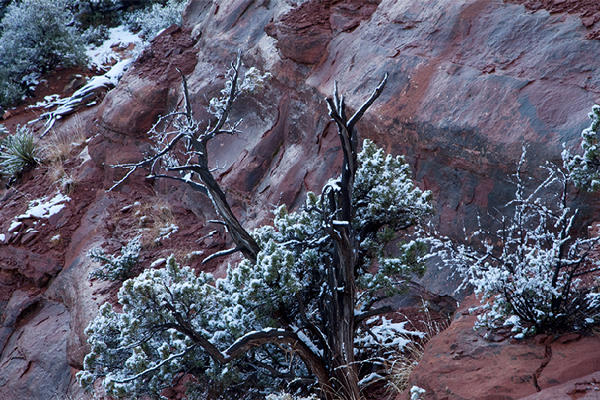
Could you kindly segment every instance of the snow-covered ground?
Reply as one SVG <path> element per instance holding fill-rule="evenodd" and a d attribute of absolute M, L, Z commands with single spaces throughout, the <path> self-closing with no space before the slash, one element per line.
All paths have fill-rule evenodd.
<path fill-rule="evenodd" d="M 45 96 L 44 101 L 36 103 L 32 108 L 44 108 L 49 110 L 30 123 L 46 119 L 43 136 L 51 130 L 56 121 L 82 107 L 88 107 L 97 104 L 97 94 L 104 90 L 109 90 L 117 85 L 122 76 L 147 44 L 141 37 L 131 32 L 124 25 L 109 29 L 109 37 L 99 46 L 91 45 L 85 50 L 89 60 L 88 68 L 105 72 L 103 74 L 91 77 L 84 86 L 75 91 L 70 97 L 62 98 L 58 95 Z"/>
<path fill-rule="evenodd" d="M 101 45 L 97 46 L 91 45 L 87 47 L 86 52 L 88 59 L 88 64 L 89 68 L 94 68 L 106 71 L 113 65 L 125 59 L 135 58 L 147 43 L 139 36 L 131 32 L 123 26 L 113 28 L 109 29 L 109 36 Z M 132 43 L 132 49 L 128 49 Z"/>

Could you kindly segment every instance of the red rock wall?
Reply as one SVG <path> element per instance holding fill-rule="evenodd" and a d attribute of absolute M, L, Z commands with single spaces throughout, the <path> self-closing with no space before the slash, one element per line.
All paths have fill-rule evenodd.
<path fill-rule="evenodd" d="M 386 71 L 390 76 L 385 92 L 359 125 L 361 136 L 371 138 L 390 152 L 406 154 L 422 187 L 434 190 L 442 230 L 453 233 L 473 224 L 478 214 L 509 199 L 512 189 L 508 181 L 524 143 L 528 144 L 531 162 L 526 171 L 535 176 L 535 166 L 547 160 L 558 161 L 562 143 L 575 145 L 592 104 L 600 99 L 600 42 L 586 38 L 594 30 L 576 15 L 543 11 L 497 0 L 319 0 L 191 0 L 186 11 L 184 30 L 171 29 L 160 35 L 98 108 L 84 115 L 91 160 L 76 168 L 80 186 L 78 205 L 70 205 L 65 242 L 52 252 L 40 244 L 27 260 L 17 274 L 10 261 L 13 248 L 0 247 L 0 271 L 22 291 L 0 281 L 0 303 L 10 317 L 2 320 L 0 347 L 0 398 L 47 399 L 51 390 L 83 398 L 70 374 L 80 368 L 86 350 L 83 329 L 101 302 L 114 297 L 115 287 L 87 281 L 92 266 L 84 253 L 91 247 L 107 243 L 112 247 L 135 227 L 135 219 L 121 212 L 122 206 L 158 193 L 175 204 L 183 231 L 169 244 L 144 256 L 143 267 L 170 247 L 198 246 L 195 239 L 205 234 L 204 220 L 210 218 L 210 207 L 202 196 L 163 183 L 152 186 L 139 176 L 113 193 L 104 193 L 119 172 L 106 165 L 138 159 L 149 145 L 143 136 L 156 117 L 181 101 L 177 66 L 187 74 L 196 114 L 202 117 L 208 100 L 220 90 L 225 69 L 240 49 L 245 63 L 274 75 L 263 92 L 240 99 L 233 116 L 244 117 L 241 135 L 219 139 L 209 150 L 237 213 L 249 227 L 268 220 L 272 204 L 299 205 L 307 190 L 318 190 L 328 178 L 338 173 L 340 158 L 336 134 L 326 114 L 323 98 L 330 94 L 336 79 L 351 108 L 361 104 Z M 426 278 L 430 290 L 451 291 L 445 274 L 431 270 Z M 589 221 L 597 219 L 598 196 L 587 195 L 578 204 Z M 1 224 L 3 230 L 18 210 L 3 207 Z M 202 244 L 218 248 L 224 244 L 205 239 Z M 28 243 L 20 243 L 15 251 L 26 251 Z M 39 339 L 33 345 L 28 334 Z M 57 349 L 50 354 L 44 348 Z"/>

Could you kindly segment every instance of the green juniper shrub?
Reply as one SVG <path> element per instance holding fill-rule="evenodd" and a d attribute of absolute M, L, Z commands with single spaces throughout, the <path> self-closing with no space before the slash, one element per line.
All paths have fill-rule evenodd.
<path fill-rule="evenodd" d="M 84 43 L 77 29 L 74 17 L 70 7 L 70 0 L 24 0 L 12 3 L 5 9 L 5 14 L 0 22 L 3 30 L 0 40 L 0 105 L 7 105 L 16 103 L 24 96 L 40 75 L 59 66 L 69 66 L 83 63 L 85 59 Z"/>
<path fill-rule="evenodd" d="M 98 278 L 104 280 L 109 280 L 113 281 L 126 279 L 131 277 L 131 270 L 137 265 L 141 248 L 141 236 L 137 236 L 132 239 L 124 246 L 122 247 L 120 256 L 107 255 L 101 248 L 95 248 L 89 251 L 89 256 L 92 260 L 103 263 L 101 267 L 92 271 L 89 278 Z"/>

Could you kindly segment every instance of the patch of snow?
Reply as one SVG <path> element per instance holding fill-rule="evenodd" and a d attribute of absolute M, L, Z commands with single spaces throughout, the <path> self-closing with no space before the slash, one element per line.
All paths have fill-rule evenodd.
<path fill-rule="evenodd" d="M 165 263 L 166 261 L 166 259 L 164 258 L 159 258 L 150 264 L 150 268 L 154 268 L 159 266 Z"/>
<path fill-rule="evenodd" d="M 15 230 L 21 226 L 22 224 L 22 223 L 17 221 L 13 221 L 10 226 L 8 230 L 8 232 L 11 232 Z"/>
<path fill-rule="evenodd" d="M 49 200 L 45 197 L 31 201 L 29 204 L 29 209 L 23 214 L 16 217 L 19 220 L 30 218 L 45 219 L 49 218 L 59 212 L 65 207 L 64 203 L 71 200 L 69 197 L 58 192 L 53 198 Z"/>
<path fill-rule="evenodd" d="M 53 95 L 48 95 L 43 98 L 43 100 L 39 101 L 36 103 L 32 105 L 27 106 L 26 109 L 47 108 L 53 104 L 55 102 L 60 99 L 60 95 L 56 94 L 51 94 Z"/>
<path fill-rule="evenodd" d="M 91 156 L 89 154 L 89 150 L 87 145 L 80 153 L 78 156 L 82 161 L 82 164 L 86 162 L 91 160 Z"/>
<path fill-rule="evenodd" d="M 100 46 L 89 46 L 86 50 L 86 55 L 88 56 L 90 68 L 97 68 L 103 70 L 107 70 L 106 66 L 120 61 L 121 57 L 114 51 L 114 48 L 126 49 L 132 43 L 138 52 L 145 44 L 143 40 L 137 35 L 132 33 L 125 26 L 119 26 L 114 28 L 109 29 L 109 36 Z"/>
<path fill-rule="evenodd" d="M 162 240 L 167 239 L 173 234 L 177 232 L 178 232 L 179 228 L 176 224 L 171 224 L 169 225 L 161 228 L 159 232 L 159 236 L 153 241 L 156 243 L 160 243 Z"/>
<path fill-rule="evenodd" d="M 384 378 L 379 374 L 373 372 L 363 378 L 359 381 L 359 386 L 363 387 L 377 381 L 380 381 Z"/>
<path fill-rule="evenodd" d="M 0 242 L 4 242 L 6 238 L 6 235 L 4 234 L 0 234 Z"/>
<path fill-rule="evenodd" d="M 413 385 L 410 390 L 410 396 L 411 394 L 410 400 L 421 400 L 423 395 L 426 394 L 426 390 L 415 385 Z"/>

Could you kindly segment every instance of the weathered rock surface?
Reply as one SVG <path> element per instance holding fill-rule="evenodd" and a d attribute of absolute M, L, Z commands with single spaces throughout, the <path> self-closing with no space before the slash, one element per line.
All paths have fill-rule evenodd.
<path fill-rule="evenodd" d="M 0 361 L 0 398 L 7 399 L 52 399 L 65 394 L 72 379 L 71 370 L 67 363 L 66 352 L 66 340 L 69 329 L 69 314 L 67 310 L 62 304 L 44 301 L 40 300 L 29 305 L 22 311 L 13 327 L 13 331 L 2 350 Z"/>
<path fill-rule="evenodd" d="M 522 400 L 564 400 L 568 399 L 591 400 L 597 400 L 600 396 L 600 372 L 596 372 L 589 375 L 572 380 L 560 385 L 550 387 L 532 395 L 522 398 Z"/>
<path fill-rule="evenodd" d="M 600 29 L 595 25 L 600 19 L 600 4 L 594 0 L 508 0 L 511 2 L 522 4 L 524 4 L 526 8 L 535 11 L 542 9 L 547 10 L 552 13 L 558 13 L 565 12 L 571 14 L 575 14 L 580 16 L 582 24 L 587 28 L 594 28 L 585 36 L 590 39 L 600 39 Z"/>
<path fill-rule="evenodd" d="M 470 297 L 458 311 L 450 327 L 431 339 L 426 346 L 423 358 L 411 375 L 409 386 L 415 385 L 427 390 L 422 400 L 441 399 L 503 400 L 518 399 L 532 395 L 531 399 L 547 399 L 560 397 L 543 397 L 542 392 L 551 393 L 556 396 L 564 390 L 570 391 L 576 386 L 576 382 L 594 382 L 588 375 L 600 370 L 600 337 L 569 334 L 556 337 L 541 335 L 526 340 L 518 341 L 495 335 L 485 338 L 484 331 L 478 332 L 473 329 L 476 316 L 468 314 L 468 309 L 478 302 Z M 569 382 L 560 389 L 546 391 L 546 389 Z M 404 393 L 398 399 L 406 399 L 410 397 L 408 393 Z"/>
<path fill-rule="evenodd" d="M 331 0 L 321 1 L 191 0 L 184 15 L 184 28 L 168 28 L 149 47 L 98 108 L 79 113 L 88 141 L 80 156 L 65 165 L 77 183 L 65 213 L 35 234 L 20 233 L 19 241 L 0 243 L 0 312 L 5 314 L 0 331 L 0 399 L 49 399 L 51 391 L 85 399 L 70 377 L 81 365 L 86 348 L 83 330 L 101 302 L 114 299 L 117 286 L 87 280 L 92 266 L 84 254 L 98 244 L 114 252 L 143 227 L 139 215 L 166 199 L 181 230 L 172 238 L 142 255 L 140 270 L 171 251 L 216 250 L 224 247 L 226 234 L 203 238 L 209 230 L 203 223 L 212 217 L 209 201 L 179 185 L 146 181 L 140 172 L 113 193 L 104 192 L 123 172 L 108 166 L 139 159 L 150 146 L 144 135 L 158 116 L 181 102 L 179 67 L 188 78 L 195 116 L 206 116 L 207 101 L 221 89 L 226 69 L 239 49 L 247 66 L 254 66 L 273 75 L 263 91 L 239 98 L 232 117 L 243 117 L 242 134 L 218 139 L 208 149 L 235 212 L 250 227 L 269 220 L 272 204 L 299 205 L 308 190 L 316 191 L 339 170 L 340 157 L 335 129 L 329 121 L 323 97 L 330 94 L 336 79 L 351 108 L 359 106 L 386 71 L 390 77 L 386 90 L 358 127 L 363 137 L 372 138 L 389 152 L 406 154 L 421 185 L 435 193 L 441 230 L 451 234 L 473 225 L 478 215 L 509 200 L 513 189 L 508 182 L 524 143 L 529 145 L 528 175 L 537 176 L 536 167 L 547 160 L 558 161 L 563 142 L 573 145 L 588 122 L 587 114 L 594 102 L 600 100 L 600 41 L 592 40 L 597 24 L 596 2 L 563 0 L 523 1 L 528 7 L 499 0 Z M 519 398 L 550 387 L 568 382 L 576 387 L 579 377 L 599 371 L 596 338 L 579 338 L 571 343 L 530 341 L 489 343 L 471 331 L 472 317 L 462 315 L 428 347 L 426 358 L 413 378 L 441 399 Z M 13 218 L 23 212 L 28 199 L 50 194 L 56 189 L 43 172 L 34 172 L 33 179 L 0 197 L 0 234 L 7 231 Z M 455 285 L 443 272 L 430 270 L 423 281 L 428 290 L 448 295 Z M 600 203 L 598 196 L 584 195 L 576 205 L 593 222 Z M 73 117 L 57 125 L 56 129 L 69 129 Z M 206 268 L 222 274 L 222 266 L 215 263 Z M 25 121 L 24 114 L 6 124 Z M 61 238 L 51 242 L 56 230 Z"/>

